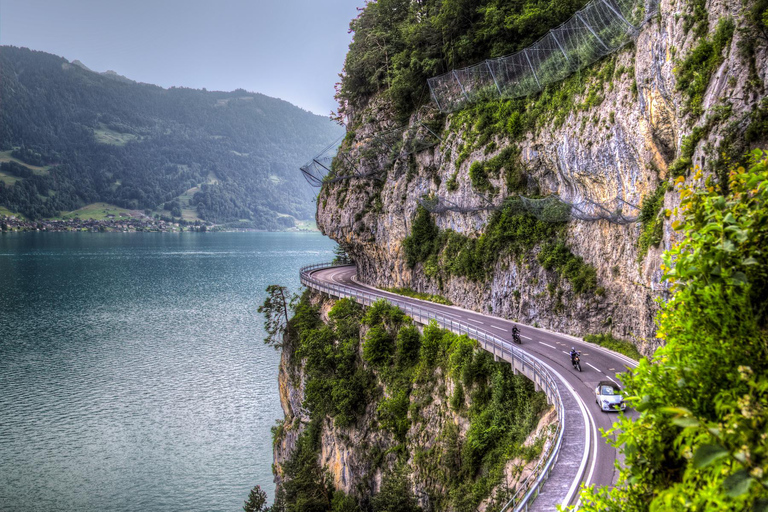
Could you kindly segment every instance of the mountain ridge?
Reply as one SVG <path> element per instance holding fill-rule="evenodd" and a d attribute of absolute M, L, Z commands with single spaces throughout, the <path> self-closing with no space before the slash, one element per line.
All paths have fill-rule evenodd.
<path fill-rule="evenodd" d="M 4 107 L 0 113 L 0 166 L 0 206 L 32 218 L 48 217 L 100 201 L 131 209 L 158 211 L 177 201 L 187 220 L 198 219 L 219 223 L 237 222 L 258 229 L 282 229 L 297 219 L 310 219 L 314 211 L 313 192 L 301 179 L 295 168 L 340 135 L 344 128 L 283 100 L 239 89 L 229 92 L 200 90 L 182 87 L 165 88 L 136 82 L 116 74 L 92 72 L 80 62 L 25 48 L 2 46 L 0 50 L 0 100 Z M 24 178 L 8 166 L 12 158 L 41 169 Z"/>

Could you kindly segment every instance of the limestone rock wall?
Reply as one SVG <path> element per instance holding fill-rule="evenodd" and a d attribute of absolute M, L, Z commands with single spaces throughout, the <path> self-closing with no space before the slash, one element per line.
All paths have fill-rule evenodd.
<path fill-rule="evenodd" d="M 481 200 L 471 187 L 468 172 L 472 161 L 490 159 L 508 142 L 498 137 L 496 150 L 486 155 L 480 147 L 457 167 L 456 160 L 467 134 L 457 133 L 431 149 L 397 160 L 382 186 L 369 179 L 354 179 L 324 186 L 318 198 L 317 224 L 324 233 L 340 243 L 357 262 L 360 280 L 378 286 L 406 286 L 422 292 L 442 294 L 458 305 L 577 335 L 610 331 L 617 337 L 633 340 L 646 355 L 654 350 L 656 299 L 665 296 L 659 265 L 662 252 L 675 240 L 670 221 L 664 222 L 664 240 L 638 263 L 639 224 L 620 225 L 602 221 L 570 221 L 566 241 L 573 252 L 595 267 L 603 295 L 575 295 L 561 279 L 564 294 L 558 299 L 547 288 L 556 276 L 537 265 L 534 253 L 524 258 L 502 257 L 488 282 L 479 283 L 456 277 L 438 281 L 428 278 L 420 264 L 411 270 L 406 264 L 402 247 L 421 197 L 433 193 L 462 205 L 479 205 Z M 752 58 L 739 51 L 746 36 L 742 3 L 725 0 L 707 1 L 710 34 L 722 17 L 733 17 L 737 27 L 723 64 L 711 79 L 704 98 L 705 116 L 694 118 L 684 112 L 685 95 L 676 89 L 675 66 L 699 41 L 692 31 L 684 31 L 684 13 L 689 6 L 682 0 L 662 0 L 659 16 L 644 27 L 635 44 L 618 52 L 616 65 L 630 71 L 602 85 L 603 102 L 593 108 L 571 111 L 561 126 L 551 124 L 518 140 L 524 166 L 542 195 L 554 193 L 573 203 L 583 199 L 606 200 L 617 196 L 636 206 L 668 176 L 668 167 L 680 153 L 683 139 L 696 125 L 706 124 L 708 111 L 720 105 L 731 106 L 729 118 L 715 124 L 698 144 L 693 156 L 693 164 L 704 165 L 717 155 L 725 125 L 751 112 L 765 95 L 768 78 L 768 61 L 765 45 L 758 45 Z M 438 227 L 478 237 L 489 219 L 489 212 L 446 213 L 434 216 Z M 356 141 L 381 129 L 388 116 L 385 102 L 373 101 L 366 111 L 356 114 Z M 677 203 L 675 192 L 666 193 L 664 208 L 673 210 Z M 446 184 L 455 172 L 459 189 L 450 192 Z M 750 57 L 761 82 L 750 79 Z M 498 179 L 493 183 L 503 189 L 503 183 Z M 415 114 L 412 124 L 422 118 Z"/>

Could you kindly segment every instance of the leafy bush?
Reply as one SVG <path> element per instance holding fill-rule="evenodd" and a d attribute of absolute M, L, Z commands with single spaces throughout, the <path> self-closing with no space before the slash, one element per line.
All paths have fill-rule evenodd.
<path fill-rule="evenodd" d="M 554 270 L 560 273 L 569 280 L 575 293 L 579 294 L 589 291 L 594 291 L 597 286 L 597 280 L 596 271 L 594 267 L 585 263 L 582 258 L 573 254 L 562 241 L 558 241 L 553 243 L 549 243 L 543 246 L 538 256 L 538 260 L 546 270 Z"/>
<path fill-rule="evenodd" d="M 768 354 L 768 253 L 765 249 L 768 238 L 768 154 L 755 151 L 751 167 L 731 169 L 727 196 L 708 178 L 703 188 L 681 187 L 681 219 L 672 224 L 685 238 L 664 255 L 665 278 L 672 284 L 673 299 L 661 306 L 657 336 L 667 342 L 654 354 L 653 363 L 645 359 L 624 378 L 627 398 L 635 403 L 640 418 L 621 417 L 612 431 L 626 458 L 615 489 L 592 489 L 582 494 L 582 510 L 685 510 L 763 511 L 768 505 Z M 702 179 L 700 172 L 693 179 Z"/>
<path fill-rule="evenodd" d="M 711 38 L 707 37 L 701 38 L 699 42 L 676 68 L 677 82 L 676 88 L 686 94 L 685 109 L 695 116 L 700 116 L 703 112 L 702 104 L 705 91 L 709 84 L 712 75 L 722 63 L 724 59 L 723 51 L 730 47 L 735 27 L 733 20 L 729 18 L 721 18 L 715 32 Z"/>
<path fill-rule="evenodd" d="M 469 175 L 472 186 L 477 192 L 485 192 L 491 190 L 493 187 L 489 180 L 483 161 L 474 161 L 470 166 L 469 171 Z"/>
<path fill-rule="evenodd" d="M 363 358 L 374 366 L 382 366 L 389 363 L 395 351 L 395 346 L 394 341 L 390 335 L 384 327 L 380 325 L 376 325 L 370 328 L 366 334 L 363 346 Z"/>
<path fill-rule="evenodd" d="M 604 334 L 584 335 L 584 341 L 596 344 L 622 354 L 639 361 L 642 357 L 635 345 L 630 342 L 614 338 L 609 332 Z"/>
<path fill-rule="evenodd" d="M 665 194 L 668 186 L 666 182 L 662 182 L 654 192 L 643 199 L 639 219 L 641 226 L 641 232 L 638 242 L 638 261 L 642 261 L 648 250 L 652 246 L 658 246 L 662 239 L 664 218 L 660 214 L 664 199 Z"/>
<path fill-rule="evenodd" d="M 395 287 L 381 288 L 390 292 L 409 297 L 425 300 L 444 305 L 452 305 L 453 303 L 448 299 L 440 295 L 421 293 L 410 288 Z"/>
<path fill-rule="evenodd" d="M 413 267 L 416 263 L 425 261 L 432 252 L 434 248 L 434 243 L 439 231 L 432 218 L 430 213 L 423 207 L 419 206 L 411 228 L 411 234 L 403 240 L 403 247 L 407 262 L 409 266 Z"/>

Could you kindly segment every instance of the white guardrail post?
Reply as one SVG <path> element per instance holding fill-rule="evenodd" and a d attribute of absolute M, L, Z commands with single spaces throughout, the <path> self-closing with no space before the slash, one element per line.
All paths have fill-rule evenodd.
<path fill-rule="evenodd" d="M 564 411 L 560 393 L 554 378 L 545 367 L 535 359 L 490 332 L 457 322 L 426 310 L 422 310 L 420 306 L 415 307 L 403 302 L 342 286 L 330 285 L 316 279 L 311 275 L 314 271 L 333 267 L 346 266 L 346 263 L 321 263 L 302 267 L 300 271 L 300 280 L 303 285 L 321 292 L 341 298 L 351 298 L 366 306 L 372 305 L 376 298 L 383 298 L 402 309 L 419 323 L 425 324 L 433 318 L 441 327 L 457 334 L 466 334 L 477 341 L 483 349 L 508 362 L 515 368 L 515 362 L 519 361 L 521 372 L 525 375 L 526 368 L 530 370 L 533 383 L 546 394 L 548 400 L 555 408 L 558 420 L 554 443 L 545 444 L 546 452 L 540 458 L 536 467 L 530 476 L 518 486 L 511 500 L 499 512 L 528 510 L 531 503 L 536 497 L 558 459 L 563 436 Z"/>

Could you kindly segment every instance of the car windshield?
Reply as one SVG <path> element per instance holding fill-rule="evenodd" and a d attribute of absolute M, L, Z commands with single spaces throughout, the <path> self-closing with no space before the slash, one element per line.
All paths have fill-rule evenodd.
<path fill-rule="evenodd" d="M 601 389 L 601 395 L 616 395 L 620 394 L 618 389 L 611 386 L 602 386 Z"/>

